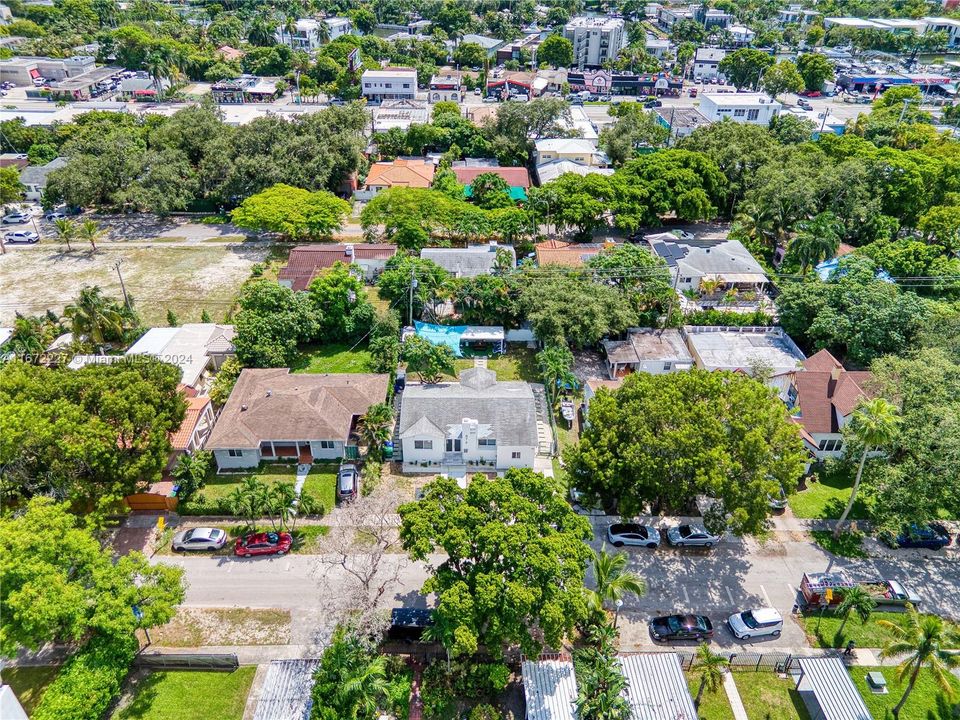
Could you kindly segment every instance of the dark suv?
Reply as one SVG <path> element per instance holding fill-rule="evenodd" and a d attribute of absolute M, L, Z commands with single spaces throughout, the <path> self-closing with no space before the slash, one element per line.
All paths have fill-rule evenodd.
<path fill-rule="evenodd" d="M 895 537 L 889 534 L 882 536 L 883 541 L 892 548 L 917 548 L 935 550 L 939 550 L 950 545 L 951 541 L 950 535 L 945 527 L 937 523 L 933 523 L 926 525 L 912 524 L 904 527 L 902 531 Z"/>

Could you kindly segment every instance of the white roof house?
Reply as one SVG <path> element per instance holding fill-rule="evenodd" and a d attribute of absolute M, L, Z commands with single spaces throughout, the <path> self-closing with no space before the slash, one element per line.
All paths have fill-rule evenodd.
<path fill-rule="evenodd" d="M 182 383 L 192 387 L 196 385 L 211 362 L 217 367 L 224 358 L 236 354 L 233 345 L 234 329 L 232 325 L 221 325 L 210 323 L 195 323 L 173 328 L 151 328 L 132 346 L 126 352 L 126 356 L 141 355 L 151 355 L 160 360 L 179 366 L 182 372 Z"/>
<path fill-rule="evenodd" d="M 697 366 L 707 370 L 724 370 L 750 373 L 758 364 L 767 365 L 775 376 L 794 372 L 801 368 L 805 355 L 781 327 L 685 326 L 682 331 Z"/>
<path fill-rule="evenodd" d="M 670 652 L 657 653 L 643 653 L 617 656 L 628 685 L 623 694 L 629 702 L 632 720 L 697 720 L 698 716 L 677 654 Z"/>
<path fill-rule="evenodd" d="M 496 265 L 498 252 L 502 250 L 510 255 L 512 263 L 515 264 L 515 251 L 513 247 L 508 245 L 502 245 L 492 242 L 485 245 L 469 246 L 465 248 L 422 248 L 420 258 L 432 261 L 456 277 L 472 277 L 491 273 Z"/>
<path fill-rule="evenodd" d="M 577 690 L 573 664 L 570 659 L 552 659 L 535 661 L 524 660 L 521 665 L 526 705 L 526 720 L 576 720 L 575 705 Z"/>
<path fill-rule="evenodd" d="M 684 240 L 671 233 L 656 233 L 644 237 L 652 252 L 666 262 L 671 273 L 676 279 L 677 291 L 698 290 L 703 280 L 717 280 L 724 284 L 740 286 L 763 286 L 768 280 L 765 271 L 740 241 L 728 239 L 702 239 Z"/>
<path fill-rule="evenodd" d="M 595 166 L 564 159 L 555 159 L 543 163 L 536 166 L 536 172 L 540 185 L 542 185 L 556 179 L 562 175 L 568 173 L 574 173 L 581 176 L 592 174 L 612 175 L 614 171 L 612 168 L 603 168 Z"/>
<path fill-rule="evenodd" d="M 535 163 L 539 165 L 548 161 L 558 159 L 570 160 L 591 166 L 605 166 L 609 164 L 607 156 L 596 147 L 595 143 L 583 138 L 548 138 L 535 141 Z"/>

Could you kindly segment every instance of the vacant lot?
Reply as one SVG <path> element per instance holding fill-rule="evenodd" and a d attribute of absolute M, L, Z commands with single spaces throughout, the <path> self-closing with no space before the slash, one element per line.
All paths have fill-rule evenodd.
<path fill-rule="evenodd" d="M 159 672 L 153 673 L 140 680 L 134 688 L 132 701 L 113 715 L 114 720 L 241 720 L 256 668 L 252 667 L 242 667 L 233 672 Z"/>
<path fill-rule="evenodd" d="M 115 263 L 122 261 L 120 268 L 127 290 L 148 326 L 166 325 L 166 311 L 171 308 L 182 322 L 198 322 L 204 309 L 214 321 L 220 321 L 231 308 L 237 291 L 250 274 L 251 266 L 267 257 L 268 250 L 264 245 L 252 246 L 201 244 L 187 246 L 121 247 L 106 244 L 93 253 L 86 249 L 75 249 L 71 253 L 61 252 L 57 246 L 42 244 L 32 249 L 18 249 L 0 256 L 0 325 L 11 326 L 15 313 L 40 314 L 49 309 L 59 313 L 73 300 L 84 285 L 100 285 L 110 297 L 122 298 Z"/>
<path fill-rule="evenodd" d="M 151 631 L 151 639 L 154 645 L 162 647 L 197 647 L 207 645 L 280 645 L 290 643 L 290 614 L 288 610 L 257 608 L 191 608 L 181 607 L 172 621 Z"/>

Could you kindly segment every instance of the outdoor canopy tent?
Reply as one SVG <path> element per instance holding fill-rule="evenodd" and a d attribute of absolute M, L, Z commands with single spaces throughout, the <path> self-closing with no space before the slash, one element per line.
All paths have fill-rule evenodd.
<path fill-rule="evenodd" d="M 502 354 L 505 349 L 505 332 L 503 326 L 449 326 L 418 322 L 414 323 L 416 334 L 428 340 L 434 344 L 449 346 L 456 357 L 463 357 L 462 343 L 484 342 L 492 344 L 495 353 Z"/>

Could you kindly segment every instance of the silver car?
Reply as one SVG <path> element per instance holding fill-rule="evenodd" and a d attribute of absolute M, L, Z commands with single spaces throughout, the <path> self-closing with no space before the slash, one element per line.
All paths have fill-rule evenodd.
<path fill-rule="evenodd" d="M 356 465 L 347 463 L 341 465 L 338 473 L 337 494 L 338 498 L 342 501 L 346 501 L 354 499 L 358 493 L 359 487 L 359 474 Z"/>
<path fill-rule="evenodd" d="M 172 544 L 173 551 L 204 550 L 219 550 L 225 545 L 227 538 L 226 532 L 216 528 L 201 528 L 191 529 L 178 533 L 173 537 Z"/>
<path fill-rule="evenodd" d="M 686 524 L 670 527 L 667 531 L 667 538 L 669 543 L 676 547 L 692 546 L 711 547 L 722 539 L 710 533 L 701 525 Z"/>

